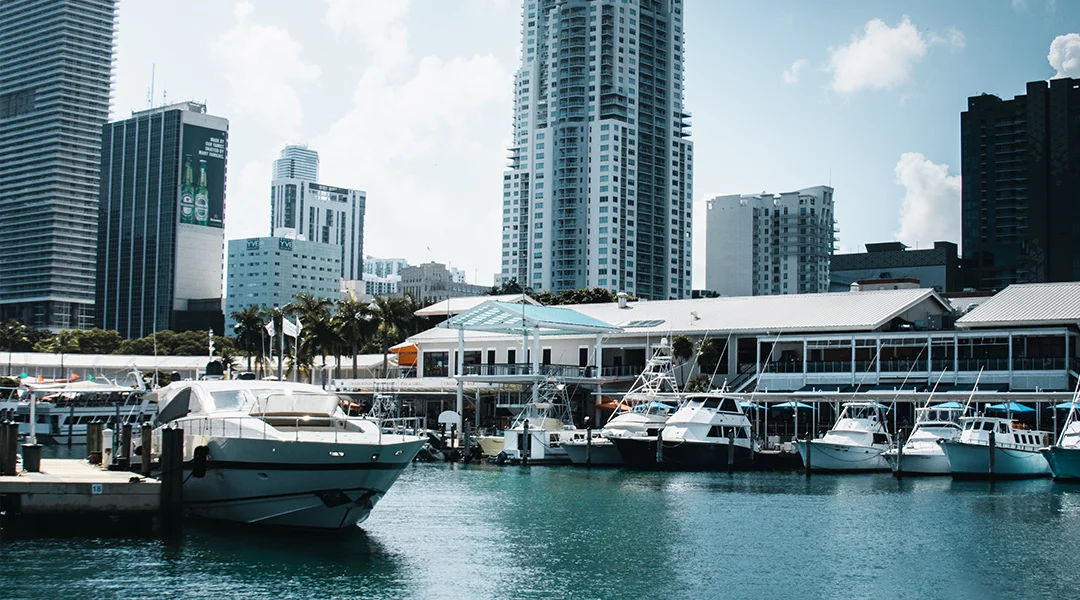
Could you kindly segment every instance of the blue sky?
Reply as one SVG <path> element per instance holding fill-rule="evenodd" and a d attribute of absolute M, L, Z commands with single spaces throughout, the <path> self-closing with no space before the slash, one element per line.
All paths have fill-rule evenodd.
<path fill-rule="evenodd" d="M 231 119 L 226 229 L 229 239 L 267 234 L 270 163 L 284 143 L 301 142 L 321 151 L 323 183 L 367 190 L 369 198 L 365 253 L 451 263 L 487 285 L 500 265 L 501 174 L 511 133 L 513 72 L 518 68 L 521 2 L 517 0 L 165 0 L 152 2 L 123 1 L 120 7 L 114 117 L 146 107 L 152 64 L 155 72 L 155 102 L 204 99 L 212 113 Z M 833 182 L 841 250 L 861 250 L 863 243 L 895 239 L 922 246 L 938 238 L 959 241 L 959 117 L 968 96 L 984 92 L 1010 97 L 1023 92 L 1026 81 L 1055 77 L 1049 54 L 1064 74 L 1080 75 L 1080 2 L 1038 0 L 758 2 L 686 0 L 686 104 L 692 116 L 695 151 L 695 288 L 703 285 L 704 200 L 721 194 L 784 191 Z"/>

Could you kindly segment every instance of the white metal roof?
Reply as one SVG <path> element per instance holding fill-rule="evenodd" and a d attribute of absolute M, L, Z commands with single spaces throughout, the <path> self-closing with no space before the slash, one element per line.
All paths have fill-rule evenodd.
<path fill-rule="evenodd" d="M 66 371 L 103 373 L 131 370 L 134 366 L 143 371 L 172 371 L 203 370 L 210 359 L 206 356 L 162 356 L 126 355 L 70 354 L 0 352 L 0 374 L 6 373 L 8 364 L 12 365 L 12 372 L 17 375 L 20 370 L 38 368 L 59 368 L 62 364 Z M 384 355 L 380 354 L 357 355 L 357 368 L 367 368 L 382 364 Z M 341 356 L 341 367 L 352 367 L 352 356 Z M 245 369 L 247 365 L 247 357 L 238 357 L 240 368 Z M 326 365 L 332 366 L 336 364 L 334 356 L 327 356 Z M 397 361 L 397 356 L 389 353 L 388 361 L 394 365 Z M 324 360 L 320 356 L 315 358 L 316 366 L 322 366 Z"/>
<path fill-rule="evenodd" d="M 439 327 L 475 331 L 484 331 L 520 335 L 530 332 L 549 334 L 582 333 L 605 333 L 617 331 L 618 327 L 591 317 L 571 308 L 560 306 L 537 306 L 526 303 L 516 304 L 488 300 L 475 308 L 443 322 Z"/>
<path fill-rule="evenodd" d="M 957 326 L 969 328 L 1015 326 L 1039 326 L 1073 324 L 1080 321 L 1080 281 L 1060 283 L 1014 284 L 1001 291 L 972 310 L 957 321 Z"/>
<path fill-rule="evenodd" d="M 614 303 L 572 305 L 573 310 L 623 329 L 614 336 L 649 335 L 676 333 L 701 334 L 708 332 L 714 334 L 731 332 L 743 334 L 874 331 L 920 303 L 930 303 L 937 312 L 950 310 L 949 306 L 932 288 L 767 296 L 724 297 L 720 298 L 630 302 L 625 309 Z M 420 342 L 456 338 L 456 332 L 442 328 L 433 328 L 410 338 L 412 342 Z M 503 337 L 498 334 L 483 332 L 467 332 L 468 338 Z"/>
<path fill-rule="evenodd" d="M 414 314 L 421 317 L 453 316 L 472 309 L 488 301 L 494 301 L 510 303 L 525 303 L 535 305 L 540 305 L 537 301 L 525 294 L 509 294 L 505 295 L 481 296 L 451 298 L 418 310 Z"/>

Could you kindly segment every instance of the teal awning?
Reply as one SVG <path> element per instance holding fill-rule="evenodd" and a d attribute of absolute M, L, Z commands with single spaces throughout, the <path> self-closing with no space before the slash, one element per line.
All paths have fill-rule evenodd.
<path fill-rule="evenodd" d="M 1034 412 L 1033 408 L 1014 402 L 1010 402 L 1007 404 L 1003 403 L 990 405 L 985 408 L 986 411 L 1001 412 L 1023 413 L 1028 412 Z"/>
<path fill-rule="evenodd" d="M 600 333 L 619 332 L 620 328 L 568 308 L 488 301 L 470 310 L 453 317 L 438 326 L 444 328 L 512 334 L 549 334 Z"/>

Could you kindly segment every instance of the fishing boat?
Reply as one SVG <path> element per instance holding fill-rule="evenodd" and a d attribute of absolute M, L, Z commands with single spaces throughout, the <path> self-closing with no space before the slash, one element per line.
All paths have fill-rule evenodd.
<path fill-rule="evenodd" d="M 679 407 L 655 436 L 641 435 L 608 438 L 614 443 L 627 467 L 638 469 L 661 469 L 713 471 L 750 469 L 754 467 L 755 446 L 751 436 L 751 425 L 740 405 L 740 397 L 722 393 L 688 394 Z"/>
<path fill-rule="evenodd" d="M 973 416 L 961 418 L 962 432 L 958 439 L 942 441 L 942 447 L 949 461 L 953 478 L 1033 478 L 1049 476 L 1051 472 L 1048 462 L 1040 452 L 1040 448 L 1049 446 L 1052 441 L 1052 433 L 1044 431 L 1030 430 L 1008 417 Z"/>
<path fill-rule="evenodd" d="M 901 448 L 890 448 L 885 453 L 885 458 L 894 473 L 929 475 L 947 475 L 951 473 L 949 461 L 941 446 L 941 441 L 958 439 L 961 432 L 960 419 L 966 408 L 957 402 L 951 402 L 929 407 L 916 408 L 916 423 L 909 437 Z"/>
<path fill-rule="evenodd" d="M 801 440 L 795 442 L 796 449 L 802 460 L 803 466 L 813 472 L 869 472 L 890 470 L 884 454 L 893 443 L 885 424 L 885 406 L 876 402 L 847 402 L 833 427 L 821 439 Z"/>
<path fill-rule="evenodd" d="M 204 380 L 173 383 L 151 393 L 161 408 L 155 420 L 155 450 L 159 453 L 162 428 L 182 429 L 184 433 L 183 509 L 190 516 L 233 522 L 329 530 L 346 529 L 363 522 L 428 439 L 421 436 L 420 419 L 402 419 L 381 423 L 367 417 L 350 417 L 341 409 L 339 397 L 312 385 L 273 381 Z"/>
<path fill-rule="evenodd" d="M 1069 405 L 1069 414 L 1060 433 L 1056 443 L 1052 446 L 1040 449 L 1040 452 L 1046 460 L 1055 480 L 1080 480 L 1080 421 L 1077 414 L 1078 403 L 1075 399 Z"/>
<path fill-rule="evenodd" d="M 496 456 L 496 463 L 515 462 L 526 459 L 533 464 L 565 464 L 571 461 L 562 445 L 576 437 L 583 439 L 586 432 L 575 428 L 570 410 L 567 386 L 555 377 L 538 381 L 534 400 L 526 404 L 516 416 L 510 428 L 503 432 L 503 448 Z"/>
<path fill-rule="evenodd" d="M 562 445 L 574 464 L 618 465 L 624 462 L 611 438 L 642 436 L 653 438 L 677 409 L 681 398 L 674 372 L 672 348 L 665 337 L 654 349 L 654 353 L 635 382 L 618 403 L 604 427 L 587 439 L 572 439 Z"/>

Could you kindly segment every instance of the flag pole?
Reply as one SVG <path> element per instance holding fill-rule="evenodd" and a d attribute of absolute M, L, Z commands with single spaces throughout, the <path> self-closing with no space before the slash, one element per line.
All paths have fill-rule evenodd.
<path fill-rule="evenodd" d="M 284 315 L 282 315 L 282 322 L 279 331 L 279 352 L 278 375 L 278 381 L 283 380 L 283 370 L 284 348 Z"/>

